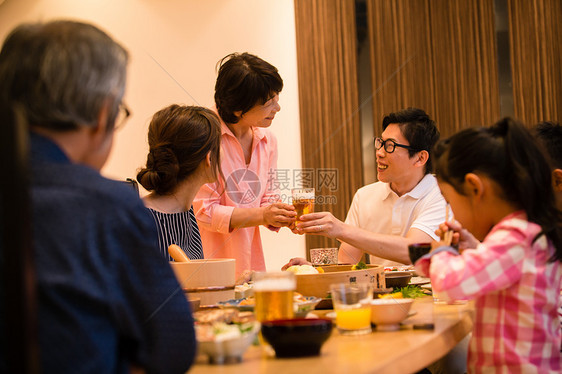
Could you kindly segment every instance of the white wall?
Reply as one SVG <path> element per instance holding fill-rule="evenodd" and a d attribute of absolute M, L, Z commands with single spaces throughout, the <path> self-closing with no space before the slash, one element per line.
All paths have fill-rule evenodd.
<path fill-rule="evenodd" d="M 103 171 L 106 176 L 121 179 L 136 176 L 136 171 L 145 161 L 148 148 L 146 138 L 149 119 L 154 112 L 171 103 L 208 106 L 212 105 L 215 79 L 215 65 L 219 59 L 232 52 L 248 52 L 258 55 L 278 68 L 285 84 L 280 97 L 281 110 L 271 128 L 279 139 L 279 169 L 297 169 L 301 167 L 294 9 L 293 0 L 25 0 L 6 0 L 0 7 L 0 37 L 3 41 L 9 31 L 21 22 L 50 20 L 56 18 L 70 18 L 90 22 L 102 28 L 127 48 L 131 57 L 125 101 L 134 113 L 123 130 L 117 134 L 112 154 Z M 277 269 L 291 257 L 304 256 L 304 237 L 293 235 L 287 228 L 276 234 L 262 228 L 266 263 L 269 270 Z"/>

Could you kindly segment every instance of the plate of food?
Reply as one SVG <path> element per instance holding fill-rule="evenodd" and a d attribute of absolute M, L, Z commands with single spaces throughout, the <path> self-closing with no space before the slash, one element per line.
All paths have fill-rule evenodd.
<path fill-rule="evenodd" d="M 235 286 L 235 299 L 241 299 L 253 296 L 253 284 L 251 283 L 245 282 L 245 283 L 238 285 Z"/>
<path fill-rule="evenodd" d="M 194 313 L 196 338 L 198 343 L 198 351 L 203 354 L 208 356 L 210 363 L 218 364 L 234 362 L 241 362 L 243 354 L 252 343 L 260 329 L 260 324 L 256 321 L 253 313 L 249 312 L 243 312 L 233 309 L 213 309 L 211 310 L 199 311 Z"/>
<path fill-rule="evenodd" d="M 411 265 L 406 265 L 402 266 L 385 266 L 384 269 L 385 274 L 392 274 L 393 276 L 408 275 L 412 275 L 416 272 L 415 271 L 414 267 Z"/>
<path fill-rule="evenodd" d="M 412 285 L 417 285 L 419 286 L 424 285 L 430 283 L 430 278 L 418 276 L 415 276 L 411 278 L 409 284 Z"/>
<path fill-rule="evenodd" d="M 225 301 L 221 301 L 217 303 L 219 307 L 224 308 L 233 308 L 237 309 L 241 311 L 253 311 L 254 309 L 255 301 L 254 297 L 247 297 L 249 298 L 244 298 L 232 299 Z"/>

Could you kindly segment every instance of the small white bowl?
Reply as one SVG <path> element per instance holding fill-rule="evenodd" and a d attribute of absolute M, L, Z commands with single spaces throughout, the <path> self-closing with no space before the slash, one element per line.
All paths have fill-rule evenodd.
<path fill-rule="evenodd" d="M 387 299 L 375 299 L 371 301 L 371 322 L 376 325 L 377 331 L 394 331 L 399 329 L 402 321 L 408 317 L 411 306 L 414 300 L 410 298 L 396 299 L 389 298 Z"/>
<path fill-rule="evenodd" d="M 209 356 L 209 362 L 213 364 L 220 364 L 237 362 L 241 362 L 243 354 L 256 338 L 261 326 L 259 322 L 255 322 L 252 330 L 244 333 L 239 337 L 217 341 L 213 340 L 198 340 L 198 347 L 199 353 Z"/>
<path fill-rule="evenodd" d="M 315 309 L 316 305 L 318 305 L 322 299 L 314 296 L 308 296 L 305 301 L 294 302 L 294 318 L 304 318 L 307 314 Z"/>

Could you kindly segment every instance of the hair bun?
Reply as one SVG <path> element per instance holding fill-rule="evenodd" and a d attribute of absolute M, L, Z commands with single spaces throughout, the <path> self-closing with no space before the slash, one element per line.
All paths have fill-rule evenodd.
<path fill-rule="evenodd" d="M 176 184 L 179 170 L 179 164 L 177 158 L 168 145 L 162 145 L 153 148 L 150 151 L 147 158 L 147 166 L 138 173 L 137 179 L 144 188 L 150 191 L 154 191 L 159 194 L 165 194 L 170 192 Z"/>

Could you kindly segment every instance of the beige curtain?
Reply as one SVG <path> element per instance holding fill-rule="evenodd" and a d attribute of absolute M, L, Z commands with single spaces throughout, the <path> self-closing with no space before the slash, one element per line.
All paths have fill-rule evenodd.
<path fill-rule="evenodd" d="M 562 1 L 556 0 L 531 1 L 527 0 L 509 0 L 511 62 L 513 79 L 513 91 L 515 116 L 530 126 L 545 120 L 559 121 L 562 113 L 562 74 L 561 70 L 562 62 Z"/>
<path fill-rule="evenodd" d="M 458 0 L 367 0 L 369 32 L 371 51 L 373 97 L 373 110 L 375 134 L 381 134 L 380 121 L 384 114 L 411 106 L 422 108 L 436 120 L 442 136 L 448 136 L 461 128 L 473 125 L 489 125 L 500 117 L 495 46 L 493 0 L 472 1 Z"/>
<path fill-rule="evenodd" d="M 314 178 L 310 184 L 317 189 L 317 198 L 316 211 L 330 211 L 339 219 L 344 219 L 354 193 L 363 183 L 357 76 L 355 22 L 354 2 L 342 0 L 295 0 L 295 9 L 297 44 L 300 110 L 303 164 L 304 171 L 312 174 Z M 324 237 L 307 235 L 307 248 L 339 246 L 336 241 Z"/>

